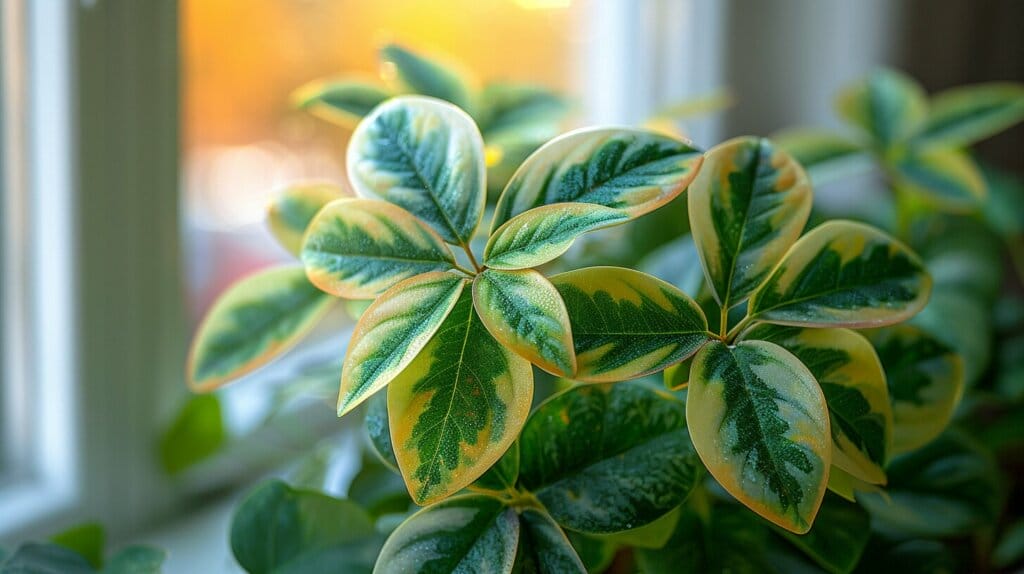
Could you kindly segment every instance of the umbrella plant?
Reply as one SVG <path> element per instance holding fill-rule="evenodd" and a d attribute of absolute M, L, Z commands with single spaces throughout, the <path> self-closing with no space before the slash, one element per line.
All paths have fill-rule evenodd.
<path fill-rule="evenodd" d="M 209 391 L 266 363 L 293 345 L 339 299 L 373 299 L 355 327 L 344 358 L 338 401 L 338 416 L 348 415 L 370 399 L 381 453 L 400 473 L 410 499 L 423 508 L 394 529 L 376 559 L 375 571 L 586 571 L 596 545 L 627 544 L 651 550 L 636 559 L 653 565 L 666 559 L 658 549 L 697 512 L 716 520 L 694 528 L 722 529 L 717 520 L 736 515 L 764 536 L 789 536 L 810 560 L 827 566 L 838 559 L 825 549 L 835 544 L 855 563 L 861 548 L 829 533 L 860 518 L 858 507 L 826 493 L 827 487 L 847 497 L 886 482 L 885 464 L 915 420 L 902 424 L 869 330 L 906 321 L 927 303 L 932 281 L 920 259 L 904 244 L 874 227 L 849 221 L 829 221 L 804 233 L 813 200 L 810 182 L 799 162 L 765 138 L 738 138 L 702 152 L 686 141 L 645 129 L 595 128 L 567 133 L 544 144 L 514 171 L 484 229 L 487 172 L 483 139 L 473 118 L 449 102 L 422 96 L 398 96 L 378 104 L 358 125 L 348 146 L 347 167 L 353 197 L 338 189 L 293 188 L 271 214 L 271 228 L 302 262 L 256 273 L 227 291 L 202 323 L 191 350 L 187 374 L 194 390 Z M 547 276 L 544 269 L 585 232 L 625 223 L 657 209 L 685 192 L 699 267 L 714 303 L 697 299 L 667 282 L 631 268 L 589 267 Z M 353 517 L 351 533 L 311 532 L 316 496 L 278 484 L 259 489 L 242 507 L 232 536 L 236 556 L 259 554 L 255 573 L 314 559 L 297 551 L 304 545 L 321 558 L 359 541 L 375 537 Z M 563 378 L 565 389 L 542 402 L 533 412 L 535 371 Z M 293 541 L 273 565 L 250 537 Z M 671 367 L 686 390 L 667 391 L 643 379 Z M 278 533 L 259 512 L 285 512 L 295 531 Z M 723 495 L 706 490 L 705 468 Z M 827 528 L 813 529 L 820 514 Z"/>

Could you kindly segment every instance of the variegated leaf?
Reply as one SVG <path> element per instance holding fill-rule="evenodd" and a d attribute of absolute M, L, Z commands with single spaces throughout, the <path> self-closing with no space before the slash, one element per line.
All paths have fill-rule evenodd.
<path fill-rule="evenodd" d="M 374 574 L 393 574 L 478 573 L 508 574 L 512 571 L 520 535 L 520 522 L 514 510 L 505 506 L 499 499 L 476 494 L 454 497 L 419 511 L 404 522 L 393 532 L 384 545 L 374 569 Z"/>
<path fill-rule="evenodd" d="M 385 76 L 393 74 L 401 87 L 411 92 L 447 101 L 465 110 L 470 110 L 473 103 L 470 88 L 463 73 L 455 69 L 455 66 L 442 62 L 438 59 L 423 56 L 396 44 L 389 44 L 380 49 L 380 57 L 385 66 Z"/>
<path fill-rule="evenodd" d="M 299 87 L 292 96 L 295 106 L 330 122 L 349 128 L 354 128 L 359 121 L 368 114 L 378 105 L 393 95 L 389 91 L 377 85 L 365 82 L 338 80 L 318 80 Z"/>
<path fill-rule="evenodd" d="M 234 285 L 217 300 L 202 322 L 192 343 L 186 370 L 189 384 L 193 390 L 201 392 L 209 391 L 229 381 L 240 377 L 280 356 L 299 340 L 330 308 L 333 298 L 310 284 L 302 267 L 287 266 L 261 271 L 244 278 Z"/>
<path fill-rule="evenodd" d="M 845 329 L 808 329 L 764 324 L 754 328 L 744 338 L 750 340 L 766 340 L 782 346 L 798 358 L 812 373 L 821 387 L 829 409 L 833 445 L 832 452 L 832 464 L 860 479 L 875 484 L 885 484 L 886 478 L 884 468 L 892 447 L 893 417 L 885 373 L 872 345 L 861 334 Z"/>
<path fill-rule="evenodd" d="M 883 150 L 905 140 L 917 130 L 924 120 L 927 112 L 927 101 L 923 90 L 914 80 L 901 73 L 891 70 L 879 70 L 861 82 L 844 90 L 840 95 L 837 102 L 838 111 L 841 116 L 874 138 L 877 146 Z"/>
<path fill-rule="evenodd" d="M 526 507 L 520 514 L 520 536 L 514 572 L 518 574 L 586 574 L 587 570 L 566 535 L 547 512 L 541 509 Z"/>
<path fill-rule="evenodd" d="M 456 304 L 466 284 L 466 280 L 448 272 L 433 272 L 413 277 L 397 284 L 380 296 L 361 316 L 350 339 L 343 366 L 338 406 L 338 416 L 347 413 L 371 395 L 385 386 L 410 364 L 426 345 Z"/>
<path fill-rule="evenodd" d="M 492 233 L 484 251 L 484 265 L 498 269 L 520 269 L 538 266 L 554 259 L 566 252 L 577 237 L 587 232 L 629 221 L 629 216 L 623 211 L 594 204 L 574 203 L 558 203 L 534 208 L 514 217 Z"/>
<path fill-rule="evenodd" d="M 789 531 L 802 534 L 810 529 L 825 492 L 831 458 L 830 424 L 825 398 L 813 376 L 799 360 L 780 346 L 764 341 L 744 341 L 733 347 L 714 341 L 701 348 L 694 359 L 686 403 L 687 421 L 695 447 L 705 465 L 718 482 L 734 497 L 766 519 Z"/>
<path fill-rule="evenodd" d="M 533 396 L 533 375 L 529 363 L 508 351 L 490 336 L 473 309 L 473 298 L 468 290 L 463 292 L 457 303 L 425 348 L 390 384 L 388 390 L 388 409 L 392 440 L 399 466 L 413 500 L 420 505 L 430 504 L 461 490 L 484 474 L 505 452 L 516 438 L 527 417 Z"/>
<path fill-rule="evenodd" d="M 927 444 L 940 435 L 949 423 L 964 390 L 964 372 L 962 358 L 950 348 L 918 327 L 907 325 L 898 325 L 864 332 L 874 346 L 886 372 L 894 419 L 894 453 L 908 452 Z"/>
<path fill-rule="evenodd" d="M 908 190 L 922 194 L 948 209 L 967 210 L 979 208 L 987 194 L 984 180 L 980 171 L 974 162 L 964 151 L 942 148 L 910 154 L 896 163 L 897 184 Z"/>
<path fill-rule="evenodd" d="M 343 188 L 329 183 L 307 183 L 291 185 L 278 194 L 268 207 L 267 216 L 267 223 L 273 235 L 282 246 L 295 256 L 300 256 L 303 237 L 310 223 L 318 212 L 327 204 L 336 199 L 349 195 Z"/>
<path fill-rule="evenodd" d="M 926 147 L 958 148 L 967 146 L 1010 127 L 1024 119 L 1024 85 L 1007 83 L 989 83 L 954 88 L 938 94 L 933 98 L 927 119 L 912 141 L 915 145 Z"/>
<path fill-rule="evenodd" d="M 749 314 L 758 320 L 800 326 L 832 326 L 859 327 L 880 326 L 900 322 L 914 315 L 924 307 L 931 290 L 931 279 L 917 255 L 899 241 L 871 226 L 849 221 L 836 220 L 822 224 L 801 238 L 790 250 L 750 301 Z"/>
<path fill-rule="evenodd" d="M 571 202 L 596 204 L 621 210 L 631 217 L 637 217 L 660 207 L 684 191 L 696 174 L 703 158 L 701 152 L 687 142 L 646 130 L 617 128 L 580 129 L 551 140 L 528 158 L 508 183 L 497 205 L 491 228 L 492 233 L 516 215 L 542 205 Z"/>
<path fill-rule="evenodd" d="M 557 134 L 558 123 L 569 110 L 569 105 L 565 98 L 544 87 L 519 84 L 494 83 L 485 86 L 480 95 L 479 125 L 488 145 L 497 144 L 501 145 L 507 142 L 545 141 Z"/>
<path fill-rule="evenodd" d="M 844 499 L 851 502 L 856 502 L 856 495 L 859 493 L 873 493 L 884 494 L 884 490 L 881 486 L 867 482 L 855 477 L 838 467 L 834 465 L 830 469 L 827 489 Z"/>
<path fill-rule="evenodd" d="M 787 152 L 803 167 L 814 184 L 819 185 L 847 176 L 870 170 L 874 167 L 874 163 L 864 146 L 832 132 L 814 129 L 796 128 L 776 134 L 770 138 L 782 149 Z"/>
<path fill-rule="evenodd" d="M 482 217 L 485 198 L 485 169 L 482 139 L 473 120 L 460 109 L 436 99 L 414 96 L 400 96 L 379 106 L 361 122 L 354 132 L 347 151 L 347 169 L 350 180 L 359 196 L 379 197 L 402 207 L 429 224 L 447 242 L 467 247 Z"/>
<path fill-rule="evenodd" d="M 579 532 L 608 533 L 628 530 L 650 523 L 669 512 L 685 500 L 701 475 L 699 462 L 685 427 L 685 405 L 675 397 L 642 384 L 627 382 L 613 385 L 583 385 L 574 387 L 549 399 L 531 415 L 521 435 L 520 483 L 537 497 L 560 525 Z"/>
<path fill-rule="evenodd" d="M 477 276 L 473 283 L 473 299 L 477 314 L 486 328 L 501 344 L 545 370 L 556 375 L 571 377 L 576 370 L 576 359 L 573 347 L 573 338 L 565 305 L 555 287 L 542 275 L 536 271 L 527 269 L 515 271 L 487 270 Z"/>
<path fill-rule="evenodd" d="M 743 301 L 767 278 L 773 267 L 800 235 L 810 213 L 812 195 L 810 183 L 802 167 L 786 153 L 778 149 L 766 138 L 742 137 L 722 143 L 708 151 L 704 163 L 688 194 L 689 215 L 693 237 L 700 252 L 702 264 L 717 301 L 727 310 Z"/>
<path fill-rule="evenodd" d="M 660 371 L 687 358 L 708 340 L 707 321 L 703 313 L 693 300 L 670 284 L 645 274 L 625 268 L 605 267 L 592 267 L 561 274 L 550 278 L 566 305 L 571 324 L 577 362 L 576 379 L 593 382 L 607 382 L 624 380 Z"/>
<path fill-rule="evenodd" d="M 301 255 L 309 280 L 320 289 L 337 296 L 353 299 L 369 299 L 378 295 L 400 281 L 419 274 L 452 268 L 456 261 L 447 245 L 426 225 L 408 212 L 394 205 L 371 199 L 349 198 L 334 201 L 323 208 L 309 225 L 302 247 Z"/>

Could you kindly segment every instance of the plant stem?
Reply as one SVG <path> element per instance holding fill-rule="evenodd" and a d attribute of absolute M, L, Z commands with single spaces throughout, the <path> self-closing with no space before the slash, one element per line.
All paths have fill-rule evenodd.
<path fill-rule="evenodd" d="M 453 268 L 471 277 L 475 276 L 477 273 L 470 269 L 465 268 L 457 263 L 453 263 Z"/>
<path fill-rule="evenodd" d="M 728 331 L 724 338 L 725 342 L 730 343 L 740 334 L 753 322 L 753 318 L 751 315 L 747 315 L 732 329 Z"/>
<path fill-rule="evenodd" d="M 728 321 L 728 308 L 723 305 L 720 308 L 720 319 L 719 338 L 724 341 L 727 337 Z"/>
<path fill-rule="evenodd" d="M 470 262 L 476 271 L 476 273 L 480 273 L 482 271 L 482 267 L 478 263 L 471 249 L 467 243 L 462 243 L 461 245 L 468 257 Z"/>

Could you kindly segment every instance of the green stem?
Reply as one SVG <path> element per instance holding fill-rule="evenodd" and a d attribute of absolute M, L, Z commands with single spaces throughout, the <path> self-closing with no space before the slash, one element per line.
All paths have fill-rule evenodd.
<path fill-rule="evenodd" d="M 723 305 L 720 309 L 720 319 L 719 338 L 724 341 L 727 337 L 728 321 L 728 309 Z"/>
<path fill-rule="evenodd" d="M 470 262 L 476 271 L 476 273 L 480 273 L 483 269 L 478 263 L 471 249 L 467 243 L 460 244 L 468 257 Z"/>
<path fill-rule="evenodd" d="M 453 263 L 453 268 L 465 274 L 470 277 L 473 277 L 478 273 L 462 266 L 457 263 Z"/>
<path fill-rule="evenodd" d="M 749 326 L 754 320 L 752 316 L 748 314 L 732 329 L 728 331 L 724 338 L 725 342 L 730 343 Z"/>

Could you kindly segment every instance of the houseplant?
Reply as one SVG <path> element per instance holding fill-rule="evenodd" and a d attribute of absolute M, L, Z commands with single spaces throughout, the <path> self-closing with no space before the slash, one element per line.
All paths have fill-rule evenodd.
<path fill-rule="evenodd" d="M 663 551 L 653 548 L 695 517 L 730 516 L 755 526 L 759 536 L 790 536 L 812 561 L 841 570 L 856 562 L 857 547 L 839 555 L 825 548 L 837 541 L 812 529 L 820 509 L 825 532 L 863 522 L 863 510 L 825 493 L 834 464 L 848 480 L 831 488 L 846 494 L 862 484 L 881 483 L 893 436 L 901 435 L 879 361 L 867 339 L 845 327 L 883 327 L 911 317 L 927 302 L 931 280 L 917 256 L 889 235 L 867 225 L 840 221 L 823 224 L 799 239 L 811 209 L 811 186 L 800 165 L 766 139 L 740 137 L 703 154 L 684 141 L 642 129 L 592 129 L 573 132 L 548 142 L 527 159 L 504 188 L 482 250 L 473 248 L 486 197 L 483 142 L 471 118 L 449 103 L 404 95 L 380 104 L 358 125 L 347 152 L 350 182 L 360 196 L 325 201 L 306 226 L 299 254 L 304 266 L 271 270 L 245 279 L 216 304 L 195 339 L 189 370 L 194 389 L 208 390 L 259 365 L 289 346 L 333 301 L 333 297 L 376 298 L 360 319 L 346 355 L 338 408 L 345 415 L 386 386 L 386 424 L 375 424 L 377 444 L 392 455 L 413 501 L 426 507 L 394 529 L 375 561 L 379 571 L 407 571 L 411 564 L 450 572 L 463 560 L 541 571 L 583 570 L 584 547 L 635 546 L 639 562 L 654 571 Z M 632 269 L 594 267 L 545 277 L 540 270 L 583 233 L 641 217 L 687 190 L 695 245 L 717 308 L 709 318 L 695 300 L 670 284 Z M 250 571 L 271 571 L 259 535 L 262 512 L 287 510 L 292 522 L 325 520 L 311 493 L 272 482 L 243 503 L 232 537 L 237 556 Z M 365 510 L 356 536 L 299 526 L 271 537 L 296 542 L 277 559 L 304 563 L 357 554 L 345 549 L 377 538 Z M 692 357 L 685 398 L 641 382 L 618 382 L 656 373 Z M 544 371 L 575 381 L 531 413 L 533 364 Z M 705 467 L 722 487 L 708 490 L 702 477 Z M 731 495 L 766 520 L 728 501 Z"/>

